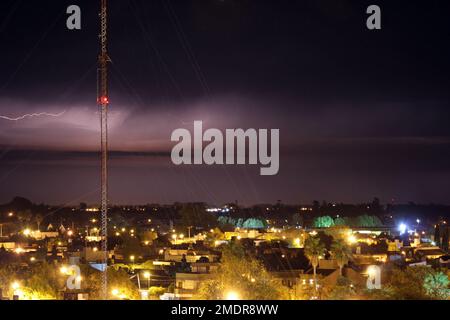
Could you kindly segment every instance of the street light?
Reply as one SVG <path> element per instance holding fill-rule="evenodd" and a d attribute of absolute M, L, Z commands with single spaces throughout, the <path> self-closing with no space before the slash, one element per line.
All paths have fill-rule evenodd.
<path fill-rule="evenodd" d="M 347 240 L 349 244 L 353 244 L 357 242 L 357 240 L 355 236 L 353 235 L 349 235 L 347 239 Z"/>
<path fill-rule="evenodd" d="M 60 269 L 61 274 L 67 275 L 68 273 L 68 268 L 66 266 L 62 266 Z"/>
<path fill-rule="evenodd" d="M 126 295 L 123 293 L 121 293 L 119 289 L 116 288 L 111 291 L 111 292 L 113 296 L 119 299 L 126 299 Z"/>
<path fill-rule="evenodd" d="M 18 296 L 19 298 L 20 299 L 23 295 L 24 294 L 22 290 L 20 289 L 21 287 L 19 283 L 19 282 L 16 281 L 11 284 L 11 288 L 13 291 L 14 296 Z"/>
<path fill-rule="evenodd" d="M 14 290 L 18 290 L 20 288 L 20 284 L 16 281 L 11 284 L 11 288 Z"/>
<path fill-rule="evenodd" d="M 240 298 L 239 294 L 235 291 L 228 291 L 225 295 L 225 299 L 228 300 L 239 300 Z"/>

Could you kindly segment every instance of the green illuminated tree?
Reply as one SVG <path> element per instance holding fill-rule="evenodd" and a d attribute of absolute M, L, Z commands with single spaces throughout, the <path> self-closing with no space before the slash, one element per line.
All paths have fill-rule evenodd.
<path fill-rule="evenodd" d="M 242 228 L 251 229 L 263 229 L 267 228 L 267 224 L 265 220 L 253 218 L 250 218 L 246 220 L 245 221 L 242 225 Z"/>
<path fill-rule="evenodd" d="M 315 228 L 328 228 L 334 226 L 334 221 L 332 217 L 328 216 L 322 216 L 314 219 L 314 223 L 313 224 Z"/>
<path fill-rule="evenodd" d="M 450 281 L 447 275 L 442 272 L 431 272 L 425 276 L 424 285 L 427 295 L 433 298 L 446 300 L 450 298 L 450 289 L 449 287 Z"/>

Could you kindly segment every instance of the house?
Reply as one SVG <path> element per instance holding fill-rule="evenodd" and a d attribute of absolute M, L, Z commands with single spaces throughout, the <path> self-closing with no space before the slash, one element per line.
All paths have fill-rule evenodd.
<path fill-rule="evenodd" d="M 207 281 L 212 279 L 213 277 L 211 273 L 197 273 L 192 272 L 188 273 L 176 273 L 175 290 L 175 297 L 178 299 L 190 299 L 194 297 L 199 291 L 201 284 Z"/>
<path fill-rule="evenodd" d="M 299 288 L 300 280 L 300 276 L 303 272 L 303 270 L 287 270 L 285 271 L 277 271 L 269 272 L 270 275 L 274 281 L 277 285 L 278 286 L 283 286 L 287 288 L 295 298 L 298 294 L 297 289 Z"/>
<path fill-rule="evenodd" d="M 426 261 L 438 259 L 447 254 L 442 250 L 439 247 L 433 246 L 429 247 L 420 247 L 414 250 L 414 258 L 419 261 Z"/>
<path fill-rule="evenodd" d="M 343 268 L 342 272 L 342 276 L 343 276 L 350 280 L 351 284 L 357 286 L 362 286 L 366 284 L 367 278 L 360 273 L 356 271 L 351 268 Z M 339 269 L 338 269 L 331 273 L 327 276 L 323 278 L 322 283 L 323 285 L 330 286 L 335 286 L 338 284 L 338 280 L 340 276 L 340 274 Z"/>
<path fill-rule="evenodd" d="M 171 248 L 164 250 L 164 260 L 167 261 L 181 262 L 185 258 L 187 263 L 191 263 L 196 262 L 202 258 L 206 258 L 208 261 L 213 262 L 218 261 L 219 257 L 219 253 L 213 251 L 206 247 L 202 245 L 182 244 L 180 245 L 172 246 Z"/>

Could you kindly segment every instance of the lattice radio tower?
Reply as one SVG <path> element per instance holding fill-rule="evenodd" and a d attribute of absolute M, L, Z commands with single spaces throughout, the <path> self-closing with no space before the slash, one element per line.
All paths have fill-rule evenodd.
<path fill-rule="evenodd" d="M 100 41 L 100 52 L 98 58 L 98 68 L 97 101 L 99 107 L 101 111 L 101 249 L 103 254 L 102 259 L 103 268 L 101 286 L 101 294 L 103 299 L 107 300 L 108 290 L 107 266 L 108 262 L 107 234 L 108 214 L 108 172 L 107 168 L 108 156 L 108 134 L 107 117 L 109 100 L 108 95 L 108 64 L 110 61 L 107 51 L 107 30 L 108 26 L 107 13 L 107 0 L 101 0 L 100 19 L 100 33 L 99 37 Z"/>

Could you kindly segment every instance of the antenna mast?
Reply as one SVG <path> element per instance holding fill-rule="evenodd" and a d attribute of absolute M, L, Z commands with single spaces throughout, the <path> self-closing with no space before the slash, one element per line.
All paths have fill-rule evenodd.
<path fill-rule="evenodd" d="M 97 101 L 98 105 L 101 110 L 101 249 L 103 254 L 102 263 L 104 268 L 101 277 L 101 295 L 104 300 L 107 300 L 108 293 L 107 274 L 108 255 L 107 240 L 107 227 L 108 219 L 107 215 L 108 211 L 108 176 L 107 172 L 108 150 L 108 138 L 107 113 L 109 101 L 108 94 L 108 63 L 110 60 L 107 51 L 107 0 L 101 0 L 100 23 L 100 53 L 98 59 L 98 69 L 99 75 L 98 84 L 98 94 Z"/>

